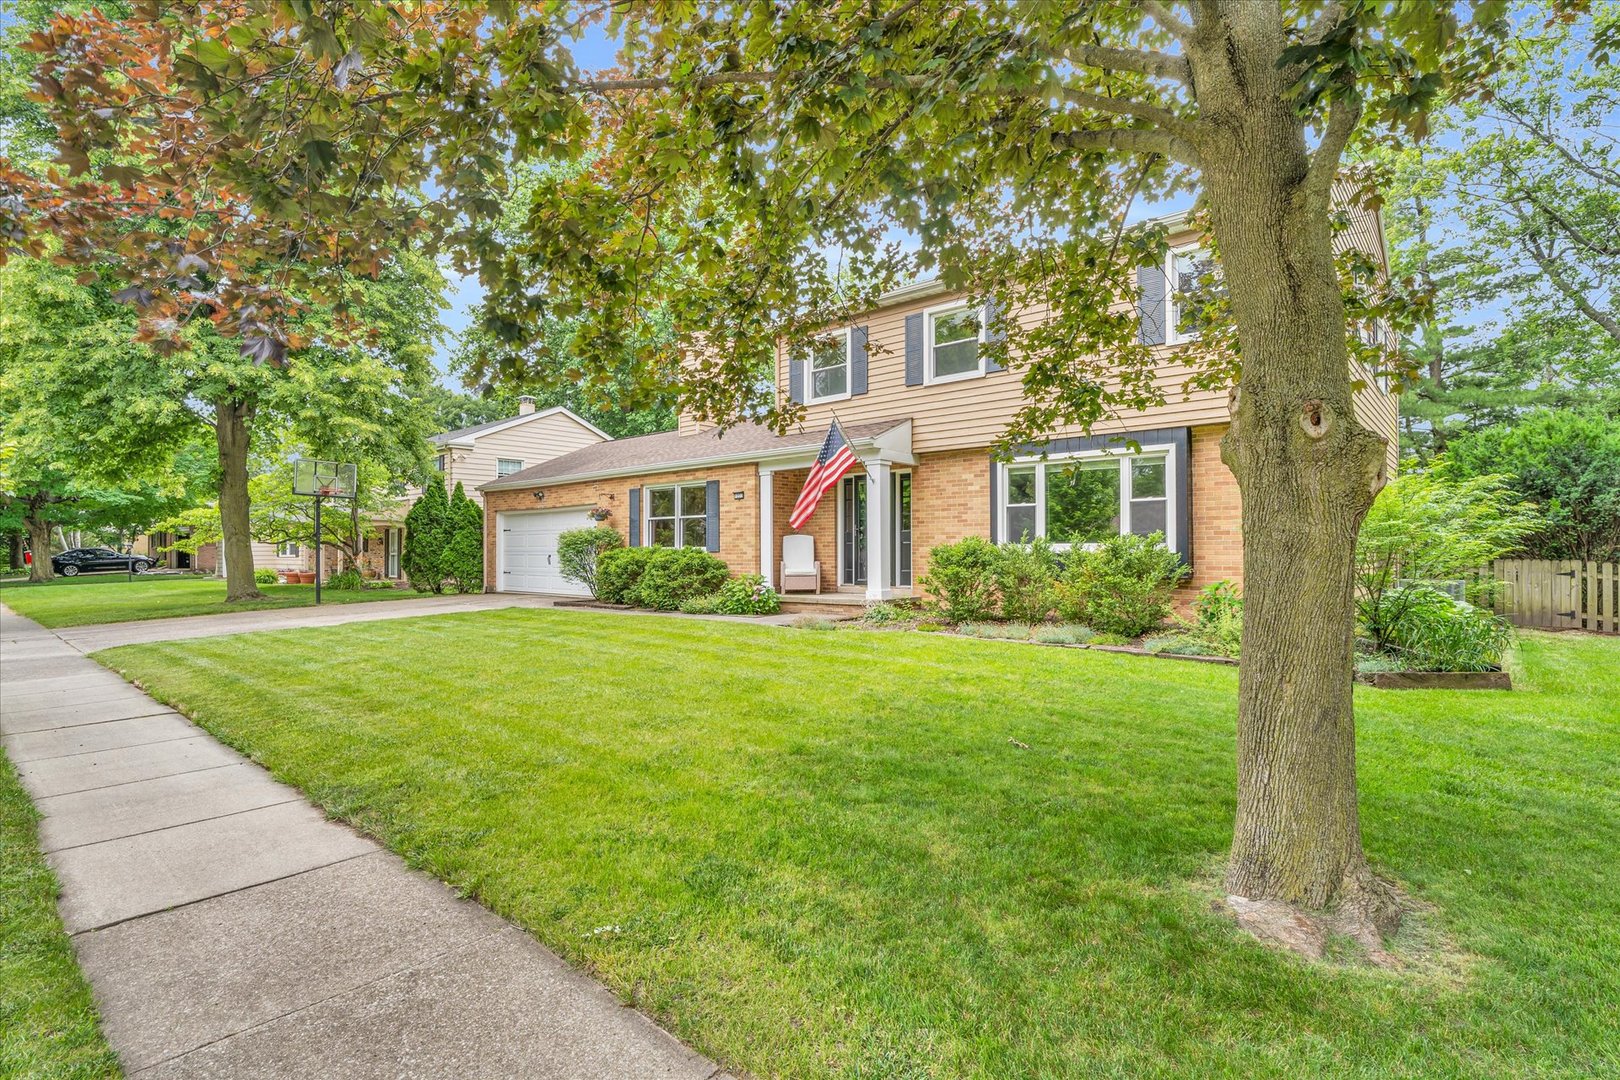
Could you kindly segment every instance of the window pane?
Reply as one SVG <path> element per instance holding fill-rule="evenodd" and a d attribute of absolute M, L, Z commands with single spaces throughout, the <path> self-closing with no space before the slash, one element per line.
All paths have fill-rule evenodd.
<path fill-rule="evenodd" d="M 696 516 L 700 517 L 704 515 L 706 507 L 706 489 L 704 484 L 681 487 L 681 513 L 682 517 Z"/>
<path fill-rule="evenodd" d="M 674 489 L 670 488 L 650 489 L 648 493 L 648 517 L 673 517 L 675 512 Z"/>
<path fill-rule="evenodd" d="M 1131 533 L 1144 536 L 1157 532 L 1166 532 L 1166 512 L 1167 500 L 1161 499 L 1131 500 Z"/>
<path fill-rule="evenodd" d="M 812 371 L 811 397 L 822 398 L 841 395 L 848 391 L 848 371 L 846 365 Z"/>
<path fill-rule="evenodd" d="M 1036 534 L 1036 515 L 1034 506 L 1009 506 L 1007 510 L 1007 535 L 1005 539 L 1010 542 L 1018 542 L 1027 538 L 1034 538 Z"/>
<path fill-rule="evenodd" d="M 1111 460 L 1067 466 L 1048 465 L 1046 476 L 1046 538 L 1056 543 L 1082 543 L 1097 542 L 1120 532 L 1120 469 L 1117 462 Z"/>
<path fill-rule="evenodd" d="M 948 345 L 936 346 L 934 353 L 934 375 L 938 377 L 977 371 L 979 367 L 978 353 L 979 343 L 975 338 Z"/>
<path fill-rule="evenodd" d="M 977 309 L 967 308 L 961 310 L 934 316 L 933 323 L 934 333 L 933 342 L 937 345 L 968 339 L 978 340 L 980 325 L 979 313 Z"/>
<path fill-rule="evenodd" d="M 1137 459 L 1132 461 L 1132 498 L 1162 498 L 1166 495 L 1165 478 L 1165 459 Z"/>
<path fill-rule="evenodd" d="M 817 341 L 812 347 L 811 362 L 812 371 L 845 365 L 847 357 L 847 346 L 845 336 L 841 334 L 834 337 Z"/>
<path fill-rule="evenodd" d="M 1174 278 L 1173 288 L 1176 295 L 1177 333 L 1182 336 L 1195 336 L 1207 320 L 1203 307 L 1223 290 L 1216 264 L 1208 252 L 1201 250 L 1191 250 L 1175 254 L 1173 264 Z"/>
<path fill-rule="evenodd" d="M 1034 504 L 1036 499 L 1035 466 L 1008 469 L 1008 486 L 1007 503 L 1012 504 Z"/>
<path fill-rule="evenodd" d="M 702 548 L 706 546 L 706 521 L 703 517 L 683 519 L 683 546 Z"/>
<path fill-rule="evenodd" d="M 651 535 L 650 546 L 671 547 L 675 546 L 675 526 L 672 520 L 659 520 L 651 523 Z"/>

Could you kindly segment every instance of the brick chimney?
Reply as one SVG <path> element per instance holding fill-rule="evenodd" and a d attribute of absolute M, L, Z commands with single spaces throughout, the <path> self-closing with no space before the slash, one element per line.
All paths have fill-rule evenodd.
<path fill-rule="evenodd" d="M 518 409 L 519 415 L 529 415 L 535 412 L 535 399 L 529 395 L 524 395 L 519 398 L 519 405 Z"/>

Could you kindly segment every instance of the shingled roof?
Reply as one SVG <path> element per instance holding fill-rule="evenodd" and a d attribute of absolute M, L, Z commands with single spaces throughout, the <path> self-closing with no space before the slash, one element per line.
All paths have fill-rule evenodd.
<path fill-rule="evenodd" d="M 485 491 L 530 487 L 580 479 L 673 470 L 720 461 L 778 456 L 817 449 L 827 434 L 822 426 L 778 436 L 765 426 L 749 423 L 725 429 L 711 429 L 686 436 L 673 431 L 602 442 L 572 452 L 480 486 Z M 852 443 L 871 439 L 909 422 L 909 418 L 850 423 L 842 428 Z"/>

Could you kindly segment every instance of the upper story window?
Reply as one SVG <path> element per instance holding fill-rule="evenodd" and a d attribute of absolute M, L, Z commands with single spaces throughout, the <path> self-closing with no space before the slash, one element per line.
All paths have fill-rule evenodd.
<path fill-rule="evenodd" d="M 284 558 L 293 558 L 298 556 L 300 551 L 298 543 L 293 542 L 283 542 L 277 546 L 277 556 Z"/>
<path fill-rule="evenodd" d="M 435 469 L 440 472 L 444 472 L 447 464 L 447 455 L 443 454 L 438 454 L 435 459 Z"/>
<path fill-rule="evenodd" d="M 956 303 L 925 311 L 926 354 L 925 369 L 928 382 L 933 383 L 976 377 L 985 373 L 981 347 L 984 336 L 983 308 L 962 303 Z"/>
<path fill-rule="evenodd" d="M 496 474 L 497 478 L 508 476 L 522 470 L 523 464 L 522 459 L 513 459 L 499 458 L 496 465 Z"/>
<path fill-rule="evenodd" d="M 647 488 L 647 529 L 648 545 L 658 547 L 690 547 L 705 548 L 707 544 L 707 487 L 704 481 L 692 484 Z"/>
<path fill-rule="evenodd" d="M 809 404 L 838 400 L 850 397 L 850 333 L 847 328 L 816 338 L 812 344 L 809 362 Z"/>
<path fill-rule="evenodd" d="M 1059 548 L 1095 545 L 1114 535 L 1165 533 L 1168 545 L 1176 546 L 1175 525 L 1168 510 L 1171 498 L 1168 450 L 1146 450 L 1137 456 L 1103 452 L 1043 461 L 1016 461 L 1004 467 L 1002 536 L 1013 542 L 1043 537 Z"/>
<path fill-rule="evenodd" d="M 1173 250 L 1169 253 L 1166 270 L 1166 312 L 1167 344 L 1177 344 L 1196 339 L 1206 318 L 1204 307 L 1220 287 L 1219 269 L 1212 255 L 1206 249 L 1194 246 Z"/>

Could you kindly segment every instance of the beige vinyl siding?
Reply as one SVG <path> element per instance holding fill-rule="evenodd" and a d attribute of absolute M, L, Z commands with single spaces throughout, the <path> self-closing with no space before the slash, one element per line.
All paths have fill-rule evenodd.
<path fill-rule="evenodd" d="M 948 303 L 967 294 L 941 294 L 876 310 L 852 321 L 868 328 L 868 393 L 827 404 L 806 406 L 804 424 L 809 430 L 826 425 L 834 414 L 845 423 L 910 417 L 913 421 L 913 450 L 920 454 L 988 446 L 998 439 L 1024 400 L 1021 376 L 1015 368 L 977 378 L 935 385 L 907 386 L 905 382 L 905 317 Z M 1225 423 L 1229 420 L 1226 391 L 1186 390 L 1193 371 L 1175 359 L 1179 350 L 1195 346 L 1162 349 L 1164 360 L 1154 377 L 1165 401 L 1158 406 L 1137 412 L 1124 412 L 1092 429 L 1101 434 L 1159 427 L 1194 426 Z M 1370 387 L 1356 396 L 1358 418 L 1394 441 L 1397 398 L 1380 391 L 1376 381 L 1359 371 L 1356 377 L 1365 379 Z M 1352 209 L 1352 227 L 1339 237 L 1341 247 L 1360 246 L 1383 257 L 1383 236 L 1376 214 Z M 785 397 L 789 388 L 788 349 L 785 342 L 778 348 L 777 373 L 779 390 Z M 1033 306 L 1017 312 L 1020 326 L 1034 326 L 1047 315 L 1045 306 Z M 1077 425 L 1051 431 L 1055 439 L 1084 433 Z M 1172 237 L 1172 247 L 1195 241 L 1196 235 L 1187 231 Z"/>
<path fill-rule="evenodd" d="M 460 481 L 469 497 L 481 502 L 483 497 L 476 489 L 481 485 L 496 479 L 498 460 L 503 459 L 519 460 L 525 469 L 601 441 L 600 435 L 562 413 L 534 418 L 506 429 L 477 436 L 471 449 L 448 447 L 451 459 L 446 471 L 447 487 L 453 490 L 454 484 Z"/>

